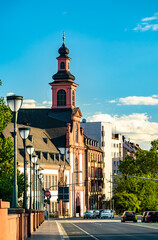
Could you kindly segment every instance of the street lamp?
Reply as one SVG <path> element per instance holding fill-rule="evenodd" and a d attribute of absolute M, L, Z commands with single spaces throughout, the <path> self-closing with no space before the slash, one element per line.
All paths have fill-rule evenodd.
<path fill-rule="evenodd" d="M 42 196 L 42 186 L 43 174 L 39 172 L 39 176 L 38 174 L 39 180 L 39 190 L 40 194 L 39 199 L 39 209 L 42 210 L 42 205 L 41 207 L 42 203 L 42 198 L 44 200 Z M 42 170 L 41 168 L 40 170 Z"/>
<path fill-rule="evenodd" d="M 37 183 L 38 187 L 38 211 L 40 208 L 40 203 L 41 193 L 40 189 L 41 191 L 40 178 L 42 178 L 41 173 L 40 173 L 42 169 L 40 168 L 39 168 L 37 173 L 38 175 L 38 185 Z"/>
<path fill-rule="evenodd" d="M 22 139 L 23 139 L 24 151 L 24 193 L 23 204 L 23 208 L 26 209 L 27 209 L 27 183 L 26 168 L 26 140 L 28 137 L 30 132 L 30 128 L 28 127 L 21 127 L 20 129 L 19 127 L 19 132 Z"/>
<path fill-rule="evenodd" d="M 26 146 L 27 151 L 29 155 L 30 161 L 30 207 L 28 208 L 32 209 L 32 172 L 31 168 L 32 166 L 31 165 L 32 155 L 34 151 L 34 146 L 33 145 L 30 145 Z"/>
<path fill-rule="evenodd" d="M 33 171 L 34 181 L 34 191 L 33 189 L 34 193 L 33 206 L 34 211 L 35 209 L 35 164 L 37 161 L 37 155 L 33 154 L 35 155 L 32 155 Z"/>
<path fill-rule="evenodd" d="M 22 104 L 23 97 L 21 96 L 13 95 L 11 96 L 7 96 L 7 103 L 9 107 L 13 113 L 14 123 L 14 175 L 13 190 L 12 207 L 13 208 L 18 208 L 18 194 L 17 177 L 17 132 L 16 128 L 17 122 L 18 111 L 20 108 Z"/>
<path fill-rule="evenodd" d="M 38 206 L 37 203 L 38 199 L 37 198 L 38 186 L 37 182 L 38 178 L 37 179 L 38 173 L 39 165 L 40 164 L 36 163 L 36 210 L 38 210 Z"/>

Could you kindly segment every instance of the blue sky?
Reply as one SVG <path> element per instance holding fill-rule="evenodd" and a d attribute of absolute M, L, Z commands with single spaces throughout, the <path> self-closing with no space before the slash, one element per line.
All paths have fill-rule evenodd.
<path fill-rule="evenodd" d="M 152 0 L 148 1 L 142 0 L 121 0 L 77 1 L 55 1 L 51 0 L 43 1 L 40 0 L 26 1 L 21 0 L 17 1 L 1 1 L 0 14 L 0 79 L 2 79 L 1 96 L 6 96 L 9 92 L 24 96 L 24 106 L 36 106 L 48 107 L 51 100 L 51 89 L 48 83 L 52 81 L 51 76 L 57 72 L 57 63 L 58 49 L 62 43 L 62 32 L 65 31 L 66 38 L 65 42 L 70 51 L 71 63 L 71 73 L 76 76 L 76 81 L 79 85 L 77 92 L 77 104 L 80 108 L 84 118 L 93 121 L 100 120 L 113 122 L 116 130 L 122 133 L 145 148 L 149 148 L 149 142 L 158 137 L 158 53 L 158 0 Z"/>

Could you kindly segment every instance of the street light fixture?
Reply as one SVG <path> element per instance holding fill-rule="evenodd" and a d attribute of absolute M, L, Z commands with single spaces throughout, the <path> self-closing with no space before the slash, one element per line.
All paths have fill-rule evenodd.
<path fill-rule="evenodd" d="M 12 95 L 11 96 L 7 96 L 7 103 L 9 107 L 13 113 L 14 123 L 14 175 L 13 190 L 12 207 L 13 208 L 18 208 L 18 193 L 17 176 L 17 131 L 16 127 L 17 123 L 18 110 L 19 110 L 22 104 L 23 97 L 22 96 Z"/>
<path fill-rule="evenodd" d="M 38 159 L 37 155 L 33 154 L 35 155 L 32 155 L 33 171 L 34 181 L 34 190 L 33 188 L 34 193 L 33 206 L 34 211 L 35 209 L 35 164 L 37 161 L 37 157 Z"/>
<path fill-rule="evenodd" d="M 36 210 L 38 210 L 38 206 L 37 201 L 38 201 L 37 197 L 38 187 L 38 183 L 37 185 L 38 176 L 37 178 L 38 174 L 39 165 L 40 164 L 36 163 Z"/>
<path fill-rule="evenodd" d="M 32 165 L 31 167 L 32 163 L 31 165 L 32 159 L 32 155 L 34 151 L 34 146 L 33 145 L 29 145 L 27 146 L 26 147 L 27 151 L 29 155 L 30 161 L 30 207 L 28 208 L 32 209 Z"/>
<path fill-rule="evenodd" d="M 18 129 L 20 130 L 19 131 L 20 135 L 23 140 L 24 150 L 24 193 L 23 208 L 26 209 L 27 209 L 27 183 L 26 168 L 26 140 L 28 137 L 30 132 L 30 128 L 28 127 L 22 127 Z"/>
<path fill-rule="evenodd" d="M 40 181 L 42 177 L 41 174 L 41 170 L 43 169 L 39 168 L 37 173 L 38 175 L 38 211 L 40 209 L 40 205 L 41 199 L 40 201 L 41 197 L 41 186 Z"/>

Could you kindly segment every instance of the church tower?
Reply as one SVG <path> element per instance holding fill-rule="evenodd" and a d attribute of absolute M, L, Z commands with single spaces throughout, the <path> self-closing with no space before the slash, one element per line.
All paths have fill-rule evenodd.
<path fill-rule="evenodd" d="M 70 72 L 70 62 L 71 58 L 67 55 L 69 54 L 69 50 L 65 45 L 65 37 L 63 33 L 63 43 L 61 47 L 59 48 L 58 53 L 61 54 L 57 57 L 58 63 L 58 72 L 52 76 L 52 77 L 54 81 L 48 84 L 50 84 L 52 88 L 52 109 L 61 109 L 66 108 L 66 109 L 70 108 L 72 109 L 76 107 L 76 86 L 77 88 L 78 84 L 74 83 L 75 78 Z"/>

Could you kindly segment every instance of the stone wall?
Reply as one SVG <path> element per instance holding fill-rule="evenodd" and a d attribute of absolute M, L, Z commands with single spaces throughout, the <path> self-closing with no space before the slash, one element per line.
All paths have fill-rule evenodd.
<path fill-rule="evenodd" d="M 31 233 L 37 229 L 44 221 L 44 211 L 38 211 L 19 209 L 12 209 L 10 208 L 10 204 L 9 202 L 5 202 L 0 199 L 0 240 L 24 240 L 31 236 Z"/>

